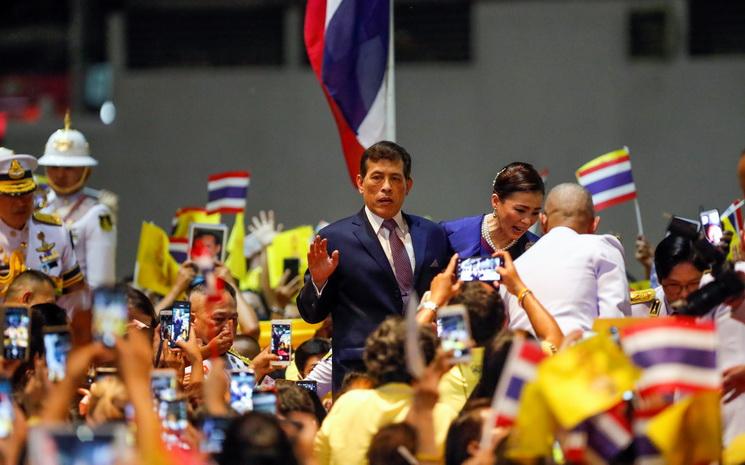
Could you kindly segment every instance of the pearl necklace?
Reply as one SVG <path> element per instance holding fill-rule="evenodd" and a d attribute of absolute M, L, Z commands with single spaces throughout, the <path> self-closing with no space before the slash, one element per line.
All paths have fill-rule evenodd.
<path fill-rule="evenodd" d="M 503 248 L 498 248 L 494 243 L 492 239 L 490 234 L 487 220 L 488 216 L 485 215 L 482 223 L 481 232 L 482 236 L 487 243 L 495 252 L 509 249 L 516 244 L 519 238 L 512 241 Z M 494 214 L 491 214 L 492 218 L 496 219 Z"/>

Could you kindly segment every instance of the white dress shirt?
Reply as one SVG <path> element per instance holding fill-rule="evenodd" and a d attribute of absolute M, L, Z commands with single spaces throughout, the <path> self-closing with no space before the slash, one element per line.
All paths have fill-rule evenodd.
<path fill-rule="evenodd" d="M 616 237 L 609 235 L 581 234 L 567 227 L 560 226 L 553 228 L 515 261 L 515 267 L 525 284 L 548 311 L 553 315 L 564 334 L 576 329 L 590 331 L 596 318 L 620 318 L 630 315 L 629 290 L 623 255 L 623 247 Z M 517 298 L 501 288 L 502 295 L 508 315 L 510 329 L 521 329 L 534 333 L 526 313 L 518 303 Z"/>
<path fill-rule="evenodd" d="M 366 205 L 365 210 L 367 218 L 371 225 L 376 235 L 391 266 L 395 271 L 389 238 L 389 231 L 382 226 L 385 220 L 372 212 Z M 393 219 L 398 226 L 396 233 L 402 241 L 408 254 L 411 265 L 413 275 L 415 268 L 415 259 L 413 245 L 407 224 L 404 220 L 400 210 Z"/>

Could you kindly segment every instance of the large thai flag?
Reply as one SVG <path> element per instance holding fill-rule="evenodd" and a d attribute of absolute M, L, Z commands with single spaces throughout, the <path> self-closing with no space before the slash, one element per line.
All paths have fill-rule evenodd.
<path fill-rule="evenodd" d="M 721 377 L 717 369 L 716 360 L 717 343 L 714 323 L 710 321 L 699 321 L 686 317 L 655 319 L 621 329 L 621 341 L 624 352 L 630 357 L 635 364 L 644 370 L 636 385 L 640 395 L 645 396 L 649 394 L 674 395 L 686 394 L 709 390 L 718 390 L 721 386 Z"/>
<path fill-rule="evenodd" d="M 494 421 L 495 426 L 512 426 L 516 420 L 519 409 L 520 398 L 524 385 L 535 378 L 539 363 L 547 356 L 538 344 L 521 338 L 516 338 L 513 342 L 492 401 L 492 408 L 495 416 Z"/>
<path fill-rule="evenodd" d="M 386 121 L 386 88 L 390 25 L 390 0 L 309 0 L 306 7 L 305 26 L 305 44 L 310 63 L 323 89 L 337 125 L 349 174 L 354 185 L 358 173 L 361 156 L 366 148 L 384 138 Z"/>
<path fill-rule="evenodd" d="M 245 210 L 246 198 L 250 181 L 250 173 L 246 171 L 233 171 L 210 175 L 208 179 L 208 201 L 206 209 L 208 214 L 219 213 L 240 213 Z"/>
<path fill-rule="evenodd" d="M 592 195 L 593 203 L 597 211 L 637 198 L 635 185 L 633 179 L 629 153 L 628 148 L 624 148 L 598 157 L 579 168 L 576 173 L 579 184 L 585 187 Z"/>

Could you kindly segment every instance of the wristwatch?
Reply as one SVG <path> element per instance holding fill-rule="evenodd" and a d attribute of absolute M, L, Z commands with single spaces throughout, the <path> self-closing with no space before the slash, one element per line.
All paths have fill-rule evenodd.
<path fill-rule="evenodd" d="M 428 300 L 426 301 L 422 301 L 419 305 L 419 309 L 423 309 L 430 310 L 435 313 L 436 313 L 439 306 L 433 302 Z"/>

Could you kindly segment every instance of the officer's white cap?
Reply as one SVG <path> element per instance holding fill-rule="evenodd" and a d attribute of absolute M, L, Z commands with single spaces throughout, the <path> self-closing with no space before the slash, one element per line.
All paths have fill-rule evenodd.
<path fill-rule="evenodd" d="M 44 154 L 38 161 L 39 165 L 47 166 L 82 167 L 95 166 L 99 163 L 90 156 L 89 145 L 83 134 L 79 130 L 69 129 L 60 129 L 54 132 L 47 141 Z"/>

